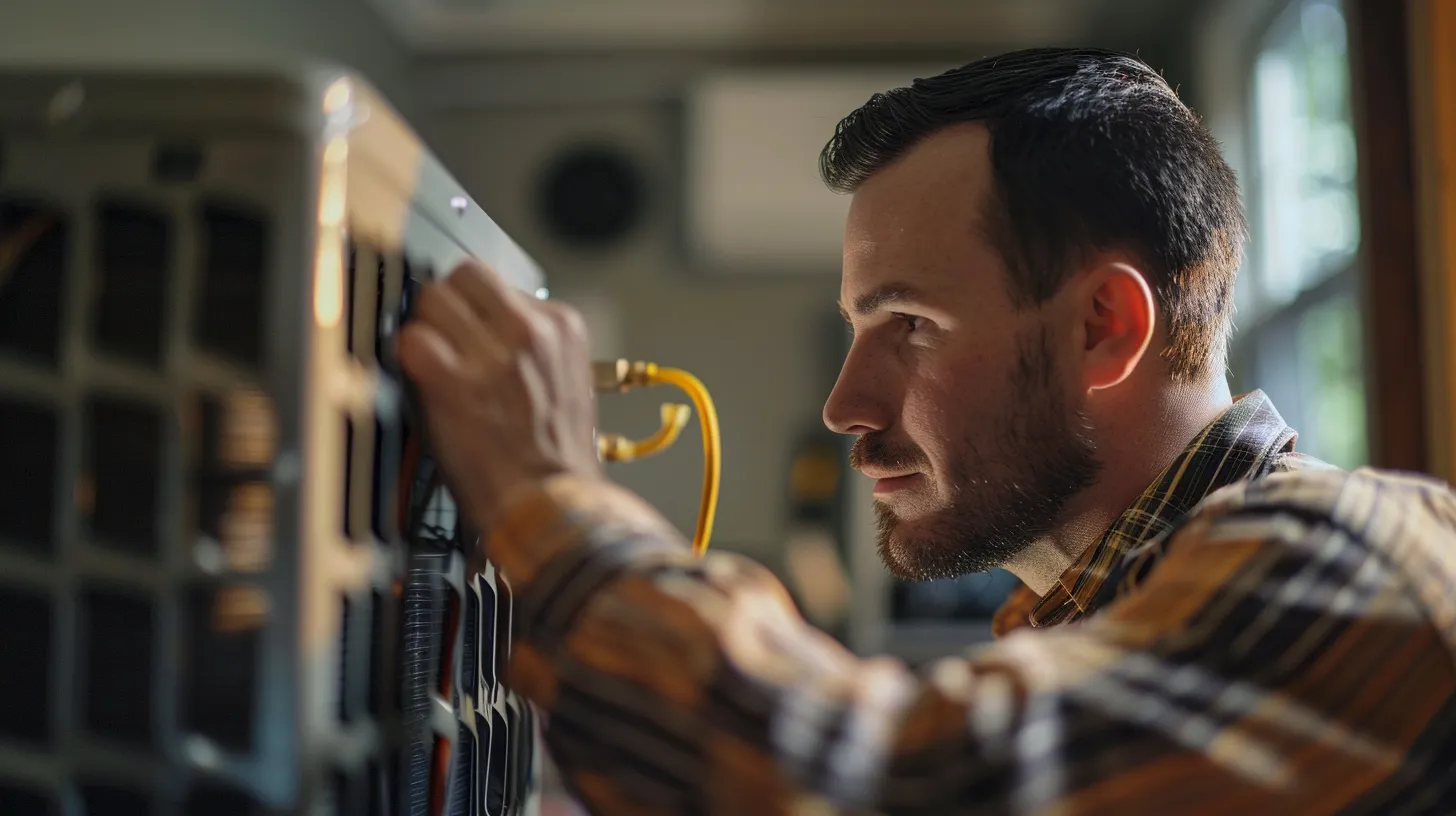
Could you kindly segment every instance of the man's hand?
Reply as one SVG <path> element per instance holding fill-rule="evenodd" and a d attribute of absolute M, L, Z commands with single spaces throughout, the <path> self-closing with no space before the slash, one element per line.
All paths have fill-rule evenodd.
<path fill-rule="evenodd" d="M 489 531 L 510 498 L 552 476 L 565 473 L 591 477 L 601 476 L 594 444 L 595 406 L 586 330 L 579 314 L 563 305 L 535 300 L 513 289 L 488 267 L 478 262 L 464 262 L 442 281 L 424 286 L 412 319 L 398 335 L 398 356 L 403 369 L 418 388 L 435 455 L 467 519 L 479 530 Z"/>

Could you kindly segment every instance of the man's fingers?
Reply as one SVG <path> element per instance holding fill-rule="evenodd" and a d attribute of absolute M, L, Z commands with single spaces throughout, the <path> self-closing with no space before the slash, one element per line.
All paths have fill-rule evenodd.
<path fill-rule="evenodd" d="M 460 368 L 460 358 L 455 348 L 433 326 L 423 323 L 412 322 L 402 327 L 395 337 L 397 357 L 406 374 L 420 387 L 430 390 L 449 386 Z"/>
<path fill-rule="evenodd" d="M 555 322 L 563 339 L 569 342 L 580 342 L 584 344 L 588 338 L 588 333 L 585 321 L 578 311 L 563 303 L 555 301 L 542 301 L 538 304 Z"/>
<path fill-rule="evenodd" d="M 569 393 L 573 393 L 571 386 L 587 383 L 589 394 L 592 381 L 588 334 L 584 319 L 576 310 L 559 302 L 545 301 L 538 304 L 542 312 L 552 323 L 556 337 L 561 349 L 564 367 L 557 375 L 565 378 Z"/>
<path fill-rule="evenodd" d="M 484 321 L 509 345 L 519 348 L 529 344 L 531 333 L 529 319 L 526 313 L 533 304 L 529 303 L 486 265 L 477 261 L 467 261 L 460 264 L 445 280 L 446 285 L 459 294 L 480 319 Z"/>
<path fill-rule="evenodd" d="M 435 328 L 443 339 L 452 345 L 459 355 L 468 356 L 482 355 L 486 359 L 499 363 L 507 360 L 509 355 L 500 338 L 475 313 L 456 291 L 438 284 L 430 284 L 423 288 L 416 313 L 416 319 Z"/>

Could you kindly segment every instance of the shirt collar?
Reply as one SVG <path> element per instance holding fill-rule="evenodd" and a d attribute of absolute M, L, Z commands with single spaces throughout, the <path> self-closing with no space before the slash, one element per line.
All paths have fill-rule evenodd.
<path fill-rule="evenodd" d="M 997 630 L 1012 629 L 1023 620 L 1035 627 L 1045 627 L 1073 621 L 1090 612 L 1113 567 L 1130 551 L 1170 530 L 1210 493 L 1235 482 L 1267 474 L 1278 454 L 1292 451 L 1296 436 L 1264 393 L 1256 390 L 1238 399 L 1217 419 L 1201 431 L 1103 535 L 1059 579 L 1046 596 L 1039 599 L 1025 587 L 1018 587 L 997 619 Z"/>

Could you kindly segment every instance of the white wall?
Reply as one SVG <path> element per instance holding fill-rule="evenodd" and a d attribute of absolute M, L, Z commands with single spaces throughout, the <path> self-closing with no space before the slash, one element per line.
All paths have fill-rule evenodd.
<path fill-rule="evenodd" d="M 409 55 L 370 5 L 354 0 L 0 0 L 0 62 L 141 62 L 164 63 L 197 60 L 235 61 L 308 56 L 340 61 L 362 72 L 408 114 L 415 106 Z"/>

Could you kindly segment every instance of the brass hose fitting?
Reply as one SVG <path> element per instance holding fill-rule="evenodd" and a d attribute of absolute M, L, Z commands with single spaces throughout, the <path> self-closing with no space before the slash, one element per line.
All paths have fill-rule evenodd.
<path fill-rule="evenodd" d="M 687 393 L 698 412 L 703 433 L 705 475 L 698 519 L 693 542 L 694 552 L 701 556 L 707 550 L 714 522 L 721 475 L 721 439 L 716 410 L 707 389 L 698 378 L 682 370 L 662 367 L 650 362 L 619 360 L 593 362 L 594 386 L 599 393 L 624 393 L 635 388 L 671 384 Z M 605 461 L 629 461 L 658 453 L 674 444 L 691 414 L 687 406 L 669 403 L 662 406 L 662 424 L 658 431 L 647 439 L 635 442 L 619 434 L 598 434 L 598 454 Z"/>

